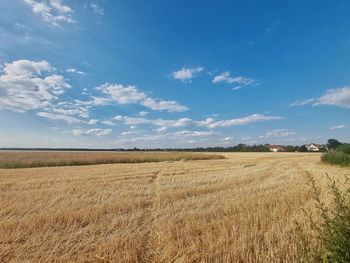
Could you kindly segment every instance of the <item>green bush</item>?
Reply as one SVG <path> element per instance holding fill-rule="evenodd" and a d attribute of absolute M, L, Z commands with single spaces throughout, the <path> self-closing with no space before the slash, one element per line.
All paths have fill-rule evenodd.
<path fill-rule="evenodd" d="M 331 197 L 331 201 L 328 206 L 322 201 L 319 188 L 316 186 L 315 181 L 309 173 L 309 181 L 311 182 L 312 190 L 312 195 L 316 208 L 319 220 L 315 221 L 308 213 L 310 223 L 314 232 L 317 242 L 311 242 L 310 233 L 301 233 L 299 241 L 299 254 L 301 262 L 320 262 L 339 263 L 350 262 L 350 177 L 348 176 L 343 183 L 334 181 L 327 175 L 329 182 L 328 189 Z"/>
<path fill-rule="evenodd" d="M 328 152 L 323 154 L 321 158 L 322 162 L 329 163 L 329 164 L 345 166 L 350 166 L 350 154 L 347 153 L 347 151 L 350 151 L 350 147 L 347 145 L 346 147 L 342 146 L 336 150 L 331 150 Z"/>
<path fill-rule="evenodd" d="M 343 144 L 343 145 L 337 148 L 336 150 L 347 154 L 350 154 L 350 144 Z"/>

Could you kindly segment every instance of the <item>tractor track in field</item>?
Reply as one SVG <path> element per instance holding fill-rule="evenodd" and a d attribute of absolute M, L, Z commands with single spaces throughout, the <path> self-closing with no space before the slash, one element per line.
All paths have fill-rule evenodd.
<path fill-rule="evenodd" d="M 156 226 L 156 222 L 155 222 L 157 218 L 160 205 L 160 181 L 161 171 L 157 169 L 152 176 L 150 181 L 151 195 L 149 202 L 141 219 L 141 224 L 145 226 L 146 228 L 138 255 L 138 262 L 154 262 L 157 257 L 158 253 L 155 251 L 157 250 L 154 244 L 156 237 L 157 239 Z"/>

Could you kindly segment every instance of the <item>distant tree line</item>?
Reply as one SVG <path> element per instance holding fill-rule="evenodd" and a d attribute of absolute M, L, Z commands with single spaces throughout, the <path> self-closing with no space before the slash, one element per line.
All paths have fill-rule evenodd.
<path fill-rule="evenodd" d="M 189 148 L 179 149 L 169 149 L 167 150 L 184 151 L 205 152 L 269 152 L 270 150 L 269 145 L 267 144 L 260 144 L 250 145 L 242 144 L 238 144 L 238 145 L 226 147 L 219 147 L 221 146 L 213 147 L 201 147 L 193 148 L 187 149 Z M 295 146 L 289 145 L 283 147 L 284 151 L 289 152 L 293 152 L 298 151 L 299 147 L 300 146 Z"/>
<path fill-rule="evenodd" d="M 36 151 L 170 151 L 205 152 L 270 152 L 270 144 L 259 144 L 249 145 L 240 143 L 234 146 L 222 147 L 224 146 L 207 147 L 185 148 L 140 148 L 136 147 L 127 149 L 125 148 L 101 149 L 75 148 L 0 148 L 0 150 L 13 150 Z M 299 146 L 291 145 L 283 146 L 281 151 L 286 152 L 307 152 L 308 150 L 305 145 Z M 347 145 L 349 144 L 342 143 L 335 139 L 329 139 L 327 143 L 327 149 L 331 150 L 335 149 L 343 145 Z"/>
<path fill-rule="evenodd" d="M 219 146 L 213 147 L 207 147 L 185 148 L 138 148 L 136 147 L 127 149 L 125 148 L 103 149 L 74 148 L 0 148 L 0 150 L 5 150 L 12 151 L 10 150 L 29 151 L 173 151 L 196 152 L 270 152 L 269 144 L 258 144 L 254 145 L 238 144 L 238 145 L 226 147 Z M 287 145 L 289 146 L 283 146 L 283 151 L 287 152 L 291 152 L 300 151 L 300 146 Z"/>

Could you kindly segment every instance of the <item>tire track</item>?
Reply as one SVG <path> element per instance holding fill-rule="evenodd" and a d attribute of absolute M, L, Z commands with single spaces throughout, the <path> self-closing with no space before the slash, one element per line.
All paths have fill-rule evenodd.
<path fill-rule="evenodd" d="M 156 224 L 155 222 L 158 216 L 160 204 L 160 170 L 155 171 L 151 178 L 150 182 L 150 186 L 152 193 L 147 207 L 145 207 L 145 211 L 141 219 L 141 224 L 145 226 L 146 230 L 143 237 L 138 255 L 138 262 L 154 262 L 158 256 L 156 243 L 159 236 L 156 230 Z"/>

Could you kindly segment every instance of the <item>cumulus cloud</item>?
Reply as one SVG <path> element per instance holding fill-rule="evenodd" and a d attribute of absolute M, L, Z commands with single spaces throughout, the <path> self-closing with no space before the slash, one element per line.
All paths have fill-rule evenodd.
<path fill-rule="evenodd" d="M 202 71 L 203 71 L 204 68 L 202 67 L 192 67 L 194 68 L 186 67 L 188 68 L 184 67 L 183 68 L 179 70 L 172 73 L 172 77 L 175 79 L 178 79 L 185 82 L 187 81 L 191 81 L 192 78 L 198 73 Z"/>
<path fill-rule="evenodd" d="M 322 105 L 335 106 L 346 108 L 350 108 L 350 87 L 344 87 L 342 88 L 334 89 L 330 89 L 326 91 L 326 94 L 316 99 L 312 98 L 300 102 L 296 102 L 291 105 L 293 106 L 301 106 L 309 104 L 316 106 Z"/>
<path fill-rule="evenodd" d="M 181 118 L 177 120 L 157 119 L 151 119 L 136 117 L 123 116 L 119 115 L 114 118 L 115 120 L 120 121 L 127 125 L 146 125 L 148 124 L 167 128 L 172 127 L 183 127 L 192 125 L 202 127 L 212 128 L 225 127 L 237 126 L 246 125 L 253 123 L 265 121 L 277 120 L 284 119 L 279 116 L 269 116 L 261 114 L 254 114 L 246 117 L 224 120 L 216 120 L 212 118 L 208 118 L 204 120 L 193 120 L 189 118 Z"/>
<path fill-rule="evenodd" d="M 136 103 L 144 106 L 153 110 L 159 111 L 176 112 L 182 112 L 188 110 L 188 107 L 182 105 L 175 101 L 163 100 L 150 97 L 143 92 L 139 90 L 136 86 L 126 86 L 119 84 L 105 84 L 97 87 L 97 91 L 98 89 L 108 97 L 93 97 L 92 103 L 96 105 L 104 105 L 109 104 L 115 101 L 119 104 L 125 104 Z"/>
<path fill-rule="evenodd" d="M 58 26 L 63 23 L 73 23 L 75 22 L 72 17 L 73 10 L 67 5 L 63 4 L 61 0 L 50 0 L 46 1 L 42 0 L 24 0 L 25 3 L 29 5 L 34 13 L 40 15 L 43 20 L 44 21 L 50 25 L 54 26 Z"/>
<path fill-rule="evenodd" d="M 70 131 L 63 131 L 64 134 L 70 134 L 75 136 L 90 135 L 94 135 L 98 137 L 106 136 L 111 134 L 112 133 L 112 129 L 106 129 L 94 128 L 92 129 L 85 130 L 81 129 L 74 129 Z"/>
<path fill-rule="evenodd" d="M 84 118 L 89 118 L 89 107 L 85 105 L 80 105 L 79 103 L 75 102 L 62 101 L 48 106 L 43 109 L 45 110 L 54 113 L 55 113 L 72 116 L 75 115 Z"/>
<path fill-rule="evenodd" d="M 121 104 L 136 103 L 141 101 L 147 97 L 146 94 L 140 91 L 134 86 L 124 86 L 120 84 L 105 84 L 103 85 L 98 87 L 97 89 L 108 95 L 114 100 Z"/>
<path fill-rule="evenodd" d="M 113 102 L 112 98 L 101 97 L 97 97 L 93 96 L 91 98 L 92 100 L 88 102 L 84 102 L 84 104 L 88 105 L 101 106 L 111 104 Z"/>
<path fill-rule="evenodd" d="M 36 111 L 36 115 L 45 118 L 55 121 L 63 121 L 69 124 L 82 124 L 93 125 L 99 122 L 103 124 L 112 126 L 116 124 L 111 120 L 103 120 L 91 119 L 90 114 L 90 108 L 98 106 L 109 105 L 114 103 L 123 104 L 135 103 L 153 110 L 172 112 L 182 112 L 189 109 L 185 106 L 181 105 L 176 101 L 153 98 L 138 89 L 134 86 L 125 86 L 117 84 L 105 84 L 96 88 L 101 94 L 92 97 L 87 101 L 68 99 L 62 96 L 66 90 L 71 87 L 64 77 L 55 73 L 56 70 L 46 61 L 17 60 L 0 66 L 0 110 L 9 110 L 19 112 Z M 128 119 L 132 126 L 137 125 L 148 114 L 145 110 L 139 113 L 141 119 Z M 186 118 L 175 121 L 173 121 L 157 122 L 176 127 L 182 125 Z M 75 69 L 71 68 L 66 71 L 81 74 Z"/>
<path fill-rule="evenodd" d="M 330 127 L 330 130 L 342 129 L 346 127 L 346 125 L 338 125 Z"/>
<path fill-rule="evenodd" d="M 95 3 L 91 3 L 90 6 L 91 9 L 95 14 L 103 16 L 101 15 L 104 15 L 104 9 L 100 7 Z"/>
<path fill-rule="evenodd" d="M 187 111 L 189 108 L 186 106 L 181 105 L 177 102 L 176 101 L 162 100 L 156 100 L 152 98 L 146 98 L 140 103 L 144 106 L 153 110 L 160 111 L 176 112 L 180 112 Z"/>
<path fill-rule="evenodd" d="M 93 128 L 95 129 L 90 129 L 86 131 L 86 133 L 87 135 L 92 134 L 98 136 L 106 136 L 111 134 L 112 133 L 112 129 L 107 129 Z"/>
<path fill-rule="evenodd" d="M 214 83 L 218 83 L 223 82 L 231 84 L 234 84 L 239 85 L 234 88 L 236 90 L 237 90 L 241 88 L 242 86 L 246 86 L 251 85 L 255 83 L 255 80 L 253 79 L 240 76 L 234 77 L 231 76 L 230 72 L 224 72 L 214 77 L 212 81 Z"/>
<path fill-rule="evenodd" d="M 93 125 L 97 124 L 98 120 L 96 119 L 91 119 L 88 123 L 89 125 Z"/>
<path fill-rule="evenodd" d="M 44 107 L 50 105 L 50 101 L 57 99 L 59 95 L 63 94 L 65 90 L 71 87 L 65 80 L 63 76 L 54 74 L 53 71 L 53 67 L 45 60 L 37 62 L 28 60 L 18 60 L 11 63 L 6 63 L 0 76 L 0 109 L 6 109 L 14 111 L 23 112 Z"/>

